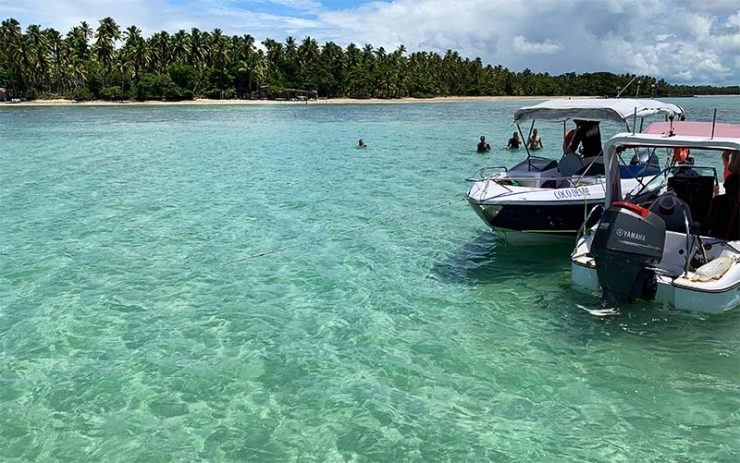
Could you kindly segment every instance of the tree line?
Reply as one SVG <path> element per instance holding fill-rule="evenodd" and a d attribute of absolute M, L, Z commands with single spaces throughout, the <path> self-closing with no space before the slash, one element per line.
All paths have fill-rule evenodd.
<path fill-rule="evenodd" d="M 0 85 L 11 98 L 49 98 L 66 97 L 78 100 L 103 99 L 107 100 L 150 99 L 185 100 L 197 97 L 225 99 L 284 95 L 287 89 L 316 90 L 321 97 L 384 98 L 451 96 L 588 95 L 614 96 L 630 82 L 634 81 L 624 95 L 679 96 L 698 94 L 740 94 L 740 86 L 724 87 L 675 85 L 654 77 L 604 72 L 554 75 L 529 71 L 514 72 L 502 66 L 484 65 L 480 58 L 463 58 L 456 51 L 448 50 L 444 55 L 423 51 L 408 53 L 403 45 L 392 51 L 367 44 L 361 47 L 351 43 L 344 48 L 333 42 L 319 43 L 309 36 L 299 41 L 289 36 L 283 43 L 267 38 L 258 47 L 251 35 L 226 35 L 219 29 L 208 32 L 193 28 L 189 31 L 181 30 L 173 34 L 161 30 L 146 39 L 137 25 L 123 29 L 109 16 L 99 21 L 96 30 L 84 20 L 64 35 L 52 28 L 29 25 L 23 33 L 18 20 L 5 19 L 0 26 Z"/>

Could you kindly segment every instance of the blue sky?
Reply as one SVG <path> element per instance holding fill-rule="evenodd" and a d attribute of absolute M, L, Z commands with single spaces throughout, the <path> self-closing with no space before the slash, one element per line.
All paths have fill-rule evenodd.
<path fill-rule="evenodd" d="M 111 16 L 123 27 L 134 24 L 142 28 L 147 35 L 162 29 L 171 32 L 194 27 L 207 31 L 217 27 L 230 34 L 251 34 L 259 41 L 269 38 L 284 40 L 289 34 L 299 39 L 309 35 L 321 42 L 332 40 L 344 46 L 351 42 L 393 49 L 403 43 L 409 51 L 424 50 L 442 52 L 453 49 L 470 58 L 481 57 L 486 64 L 500 64 L 518 71 L 528 67 L 534 71 L 552 73 L 605 71 L 654 75 L 675 83 L 740 84 L 740 0 L 381 0 L 375 1 L 345 0 L 0 0 L 0 18 L 15 17 L 22 25 L 39 24 L 65 32 L 84 19 L 94 25 L 104 16 Z"/>

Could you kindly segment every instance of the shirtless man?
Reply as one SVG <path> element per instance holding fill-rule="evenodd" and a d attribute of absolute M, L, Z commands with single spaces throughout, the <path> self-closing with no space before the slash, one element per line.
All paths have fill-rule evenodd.
<path fill-rule="evenodd" d="M 543 148 L 543 146 L 541 138 L 538 134 L 538 129 L 534 128 L 531 135 L 528 140 L 527 144 L 528 150 L 538 150 Z"/>

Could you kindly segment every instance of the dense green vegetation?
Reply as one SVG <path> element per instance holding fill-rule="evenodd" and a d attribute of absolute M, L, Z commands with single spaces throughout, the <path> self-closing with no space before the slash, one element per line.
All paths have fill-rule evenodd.
<path fill-rule="evenodd" d="M 165 99 L 180 100 L 196 97 L 219 98 L 249 98 L 286 95 L 286 88 L 317 90 L 321 97 L 379 98 L 494 95 L 614 95 L 636 76 L 628 74 L 618 75 L 605 72 L 579 74 L 571 73 L 555 76 L 529 71 L 513 72 L 501 66 L 484 65 L 480 59 L 465 59 L 450 49 L 443 56 L 430 52 L 407 53 L 403 46 L 391 51 L 366 45 L 361 48 L 353 44 L 343 48 L 330 41 L 321 46 L 309 36 L 299 42 L 290 36 L 283 43 L 267 38 L 258 49 L 251 35 L 227 36 L 219 28 L 207 33 L 194 28 L 189 32 L 181 30 L 173 34 L 163 31 L 146 38 L 138 27 L 130 26 L 124 30 L 111 18 L 104 18 L 95 30 L 85 21 L 73 28 L 63 37 L 57 30 L 30 24 L 24 34 L 17 20 L 5 19 L 0 27 L 0 87 L 6 87 L 8 97 L 44 98 L 69 97 L 79 100 Z M 676 86 L 649 76 L 640 76 L 625 94 L 634 95 L 674 96 L 697 94 L 739 94 L 740 87 Z"/>

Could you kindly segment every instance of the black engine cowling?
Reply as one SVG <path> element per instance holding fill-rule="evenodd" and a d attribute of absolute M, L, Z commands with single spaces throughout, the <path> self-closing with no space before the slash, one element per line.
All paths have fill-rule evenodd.
<path fill-rule="evenodd" d="M 595 260 L 598 279 L 604 292 L 604 297 L 612 301 L 631 300 L 635 298 L 652 299 L 655 295 L 655 274 L 645 267 L 657 265 L 661 259 L 665 241 L 666 227 L 663 219 L 649 210 L 630 203 L 618 202 L 609 207 L 603 215 L 592 241 L 591 252 Z"/>

